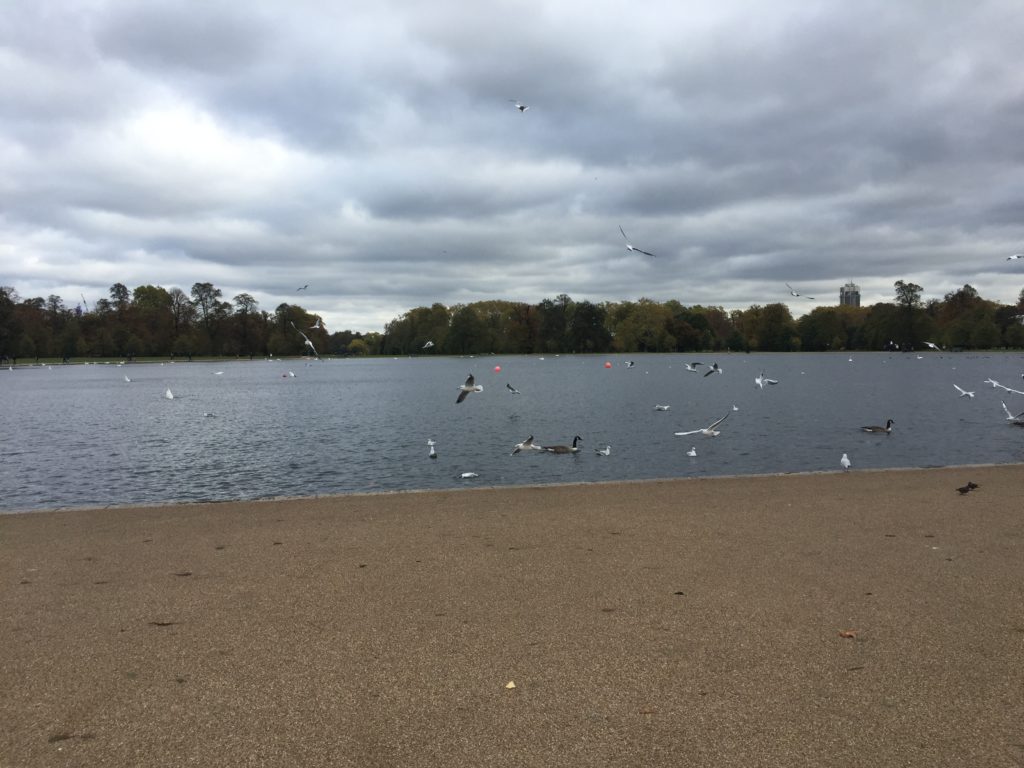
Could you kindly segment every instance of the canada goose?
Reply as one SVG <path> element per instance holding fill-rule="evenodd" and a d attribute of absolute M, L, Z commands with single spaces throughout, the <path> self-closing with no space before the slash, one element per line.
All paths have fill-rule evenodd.
<path fill-rule="evenodd" d="M 885 426 L 862 426 L 862 431 L 870 433 L 883 433 L 887 434 L 891 433 L 892 425 L 895 420 L 888 419 Z"/>
<path fill-rule="evenodd" d="M 559 454 L 563 454 L 576 453 L 580 450 L 578 444 L 583 439 L 577 435 L 574 438 L 571 446 L 560 445 L 548 446 L 542 448 L 541 450 L 548 452 Z"/>
<path fill-rule="evenodd" d="M 677 436 L 685 436 L 698 433 L 712 437 L 720 435 L 720 431 L 715 430 L 715 427 L 725 420 L 729 414 L 727 414 L 714 422 L 707 427 L 688 431 L 677 432 L 673 433 Z"/>
<path fill-rule="evenodd" d="M 533 443 L 533 434 L 525 440 L 515 445 L 511 455 L 515 455 L 524 450 L 543 450 L 542 447 Z"/>
<path fill-rule="evenodd" d="M 954 388 L 960 393 L 959 397 L 966 397 L 974 399 L 975 392 L 971 391 L 967 391 L 958 386 L 954 384 Z"/>
<path fill-rule="evenodd" d="M 456 401 L 457 404 L 462 403 L 468 395 L 473 392 L 479 392 L 483 390 L 482 385 L 474 385 L 474 376 L 470 374 L 463 385 L 459 385 L 460 393 Z"/>

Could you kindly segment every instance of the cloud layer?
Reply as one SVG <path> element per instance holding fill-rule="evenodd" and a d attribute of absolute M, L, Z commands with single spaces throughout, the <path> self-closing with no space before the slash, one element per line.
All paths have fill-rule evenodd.
<path fill-rule="evenodd" d="M 189 287 L 211 281 L 229 298 L 248 291 L 270 312 L 308 282 L 300 302 L 335 329 L 374 330 L 412 306 L 502 298 L 534 302 L 562 293 L 590 301 L 648 298 L 735 307 L 789 300 L 785 282 L 829 302 L 851 278 L 861 286 L 864 303 L 892 300 L 895 279 L 912 280 L 936 297 L 970 282 L 984 297 L 1013 304 L 1024 283 L 1019 264 L 1004 257 L 1024 248 L 1024 75 L 1017 53 L 1024 23 L 1014 0 L 983 2 L 664 3 L 496 2 L 469 7 L 460 2 L 331 4 L 316 2 L 46 2 L 0 5 L 0 283 L 26 296 L 57 294 L 73 305 L 81 293 L 94 302 L 115 282 Z M 656 259 L 628 253 L 618 226 Z"/>

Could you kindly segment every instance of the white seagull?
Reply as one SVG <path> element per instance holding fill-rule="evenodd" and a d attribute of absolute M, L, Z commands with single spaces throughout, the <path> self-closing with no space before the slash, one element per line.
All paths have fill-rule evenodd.
<path fill-rule="evenodd" d="M 124 381 L 127 383 L 131 383 L 132 380 L 126 374 L 124 377 Z"/>
<path fill-rule="evenodd" d="M 174 399 L 174 396 L 170 388 L 167 388 L 164 394 L 164 398 L 169 400 Z"/>
<path fill-rule="evenodd" d="M 668 411 L 670 410 L 670 406 L 668 405 L 655 405 L 653 410 L 660 411 Z"/>
<path fill-rule="evenodd" d="M 294 322 L 291 322 L 292 327 L 303 337 L 305 345 L 309 347 L 312 351 L 314 355 L 319 359 L 319 356 L 315 347 L 309 338 L 301 331 L 295 326 Z"/>
<path fill-rule="evenodd" d="M 723 369 L 719 367 L 716 361 L 708 371 L 704 373 L 704 377 L 717 373 L 718 374 L 723 374 Z"/>
<path fill-rule="evenodd" d="M 933 342 L 927 341 L 923 343 L 930 348 L 934 350 L 942 351 L 942 347 Z"/>
<path fill-rule="evenodd" d="M 727 418 L 729 414 L 727 414 L 714 422 L 707 427 L 688 431 L 675 432 L 675 436 L 685 436 L 699 433 L 711 437 L 718 436 L 721 432 L 714 429 L 717 426 Z"/>
<path fill-rule="evenodd" d="M 1006 257 L 1006 260 L 1015 260 L 1024 259 L 1024 253 L 1016 253 Z"/>
<path fill-rule="evenodd" d="M 609 456 L 611 452 L 611 446 L 607 445 L 604 449 L 595 449 L 595 454 L 603 456 Z"/>
<path fill-rule="evenodd" d="M 1004 401 L 1000 401 L 1003 409 L 1006 414 L 1006 420 L 1011 421 L 1016 421 L 1024 418 L 1024 412 L 1019 413 L 1015 415 L 1011 413 Z"/>
<path fill-rule="evenodd" d="M 514 103 L 516 109 L 522 113 L 528 110 L 530 107 L 527 105 L 522 104 L 519 100 L 515 99 L 509 99 L 509 101 Z"/>
<path fill-rule="evenodd" d="M 787 282 L 785 284 L 789 290 L 790 294 L 794 297 L 800 297 L 805 298 L 811 300 L 816 300 L 815 297 L 806 296 L 799 293 L 791 286 Z"/>
<path fill-rule="evenodd" d="M 954 388 L 960 393 L 960 397 L 974 398 L 975 392 L 971 391 L 967 391 L 954 384 Z"/>
<path fill-rule="evenodd" d="M 467 479 L 479 477 L 478 473 L 472 472 L 464 472 L 460 474 L 460 479 Z"/>
<path fill-rule="evenodd" d="M 621 232 L 626 242 L 625 246 L 628 251 L 640 253 L 648 256 L 655 257 L 655 254 L 651 253 L 635 247 L 632 245 L 628 237 L 621 226 L 619 225 L 620 232 Z"/>
<path fill-rule="evenodd" d="M 437 454 L 435 448 L 433 444 L 429 444 L 429 452 L 428 456 L 432 459 L 436 459 L 437 458 Z"/>
<path fill-rule="evenodd" d="M 515 445 L 513 450 L 510 455 L 515 455 L 524 450 L 543 450 L 541 446 L 533 444 L 533 434 L 525 440 Z"/>
<path fill-rule="evenodd" d="M 844 471 L 848 471 L 851 466 L 851 462 L 846 453 L 843 453 L 840 462 L 841 466 L 843 467 Z"/>
<path fill-rule="evenodd" d="M 697 456 L 697 452 L 695 446 L 692 446 L 690 450 L 688 451 L 687 452 L 687 456 L 691 457 L 695 457 Z"/>
<path fill-rule="evenodd" d="M 316 323 L 308 328 L 311 329 L 315 329 L 326 330 L 322 323 L 322 319 L 317 318 Z"/>
<path fill-rule="evenodd" d="M 762 370 L 756 378 L 755 376 L 755 383 L 759 388 L 763 390 L 765 384 L 773 385 L 778 384 L 778 380 L 771 379 L 766 377 L 764 372 Z"/>
<path fill-rule="evenodd" d="M 688 363 L 684 364 L 687 371 L 692 372 L 698 372 L 697 367 L 704 364 L 700 362 L 694 362 L 692 363 Z"/>
<path fill-rule="evenodd" d="M 462 403 L 469 394 L 475 392 L 481 392 L 483 389 L 482 385 L 474 385 L 474 377 L 471 373 L 467 378 L 464 384 L 459 386 L 460 393 L 456 401 L 457 404 Z"/>
<path fill-rule="evenodd" d="M 423 345 L 422 349 L 428 349 L 434 346 L 434 342 L 429 340 Z"/>

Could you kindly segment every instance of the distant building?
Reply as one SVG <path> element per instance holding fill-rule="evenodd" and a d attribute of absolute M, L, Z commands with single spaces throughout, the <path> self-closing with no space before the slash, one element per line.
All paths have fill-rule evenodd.
<path fill-rule="evenodd" d="M 851 281 L 840 288 L 839 295 L 840 301 L 840 305 L 860 307 L 860 291 L 858 286 Z"/>

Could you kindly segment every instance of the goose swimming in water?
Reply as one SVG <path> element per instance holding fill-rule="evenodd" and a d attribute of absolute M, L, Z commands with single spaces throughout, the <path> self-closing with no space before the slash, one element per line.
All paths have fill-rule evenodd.
<path fill-rule="evenodd" d="M 578 434 L 574 438 L 571 446 L 560 445 L 548 446 L 542 448 L 541 450 L 552 453 L 561 454 L 574 454 L 580 451 L 578 444 L 582 439 Z"/>
<path fill-rule="evenodd" d="M 469 394 L 475 392 L 481 392 L 483 389 L 482 385 L 475 385 L 474 382 L 475 381 L 474 376 L 470 374 L 463 385 L 459 385 L 460 393 L 456 401 L 457 404 L 462 403 Z"/>
<path fill-rule="evenodd" d="M 892 427 L 894 420 L 888 419 L 885 426 L 862 426 L 862 431 L 870 433 L 883 433 L 887 434 L 891 433 Z"/>

